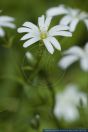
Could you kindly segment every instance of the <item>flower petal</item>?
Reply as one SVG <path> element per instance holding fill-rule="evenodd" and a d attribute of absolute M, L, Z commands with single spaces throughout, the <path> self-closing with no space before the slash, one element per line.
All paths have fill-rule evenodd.
<path fill-rule="evenodd" d="M 14 24 L 7 22 L 0 22 L 0 26 L 12 28 L 15 28 L 16 26 Z"/>
<path fill-rule="evenodd" d="M 74 46 L 68 49 L 68 50 L 64 52 L 64 55 L 70 55 L 68 54 L 78 56 L 79 58 L 83 56 L 84 55 L 83 51 L 80 47 L 76 46 Z"/>
<path fill-rule="evenodd" d="M 10 22 L 16 20 L 12 17 L 6 16 L 0 16 L 0 21 L 6 22 Z"/>
<path fill-rule="evenodd" d="M 87 18 L 88 18 L 88 13 L 84 12 L 81 12 L 79 16 L 80 19 L 83 20 Z"/>
<path fill-rule="evenodd" d="M 60 24 L 64 25 L 68 25 L 72 20 L 72 17 L 68 15 L 65 16 L 61 19 Z"/>
<path fill-rule="evenodd" d="M 51 42 L 52 44 L 56 49 L 61 50 L 61 47 L 59 42 L 53 37 L 49 37 L 50 44 Z"/>
<path fill-rule="evenodd" d="M 0 27 L 0 37 L 4 37 L 5 35 L 5 34 L 4 30 Z"/>
<path fill-rule="evenodd" d="M 60 100 L 56 100 L 55 106 L 54 109 L 54 115 L 55 115 L 57 119 L 61 119 L 63 116 L 64 111 L 65 112 L 62 105 L 60 104 Z M 57 101 L 58 101 L 58 102 L 57 103 Z"/>
<path fill-rule="evenodd" d="M 20 27 L 22 28 L 18 28 L 17 32 L 18 30 L 18 33 L 22 33 L 31 32 L 32 30 L 33 29 L 26 28 L 24 27 Z"/>
<path fill-rule="evenodd" d="M 51 16 L 51 17 L 63 14 L 66 14 L 67 13 L 67 9 L 63 6 L 65 5 L 59 5 L 61 6 L 51 8 L 47 10 L 46 14 L 48 15 L 46 16 Z"/>
<path fill-rule="evenodd" d="M 67 122 L 74 121 L 79 118 L 79 113 L 76 107 L 77 106 L 72 105 L 68 105 L 65 109 L 64 118 Z"/>
<path fill-rule="evenodd" d="M 27 27 L 34 30 L 38 30 L 38 27 L 34 24 L 30 22 L 26 22 L 22 25 L 25 27 Z"/>
<path fill-rule="evenodd" d="M 53 32 L 51 33 L 50 31 L 50 35 L 53 36 L 61 36 L 72 37 L 72 33 L 68 31 L 61 31 L 57 32 Z"/>
<path fill-rule="evenodd" d="M 22 40 L 24 40 L 35 37 L 32 35 L 34 34 L 27 33 L 29 34 L 24 35 L 21 39 Z"/>
<path fill-rule="evenodd" d="M 52 19 L 52 17 L 46 17 L 45 23 L 45 27 L 47 31 L 48 29 Z"/>
<path fill-rule="evenodd" d="M 40 30 L 44 30 L 42 29 L 46 27 L 45 26 L 44 18 L 45 20 L 44 15 L 42 15 L 42 16 L 38 18 L 38 24 L 40 28 Z"/>
<path fill-rule="evenodd" d="M 69 30 L 70 29 L 69 26 L 61 25 L 57 25 L 53 27 L 49 30 L 49 33 L 61 31 L 65 30 Z"/>
<path fill-rule="evenodd" d="M 74 19 L 70 24 L 70 31 L 73 32 L 74 32 L 77 25 L 79 21 L 78 19 Z"/>
<path fill-rule="evenodd" d="M 47 49 L 49 53 L 53 54 L 54 53 L 54 49 L 52 45 L 51 44 L 48 39 L 44 39 L 43 41 L 45 46 Z"/>
<path fill-rule="evenodd" d="M 88 72 L 88 57 L 86 57 L 82 59 L 81 58 L 80 63 L 81 67 L 84 71 Z"/>
<path fill-rule="evenodd" d="M 66 69 L 72 64 L 79 59 L 78 58 L 78 57 L 73 55 L 70 55 L 63 57 L 58 64 L 58 67 L 59 65 L 62 69 Z"/>
<path fill-rule="evenodd" d="M 25 40 L 33 37 L 35 38 L 36 37 L 40 38 L 39 33 L 40 32 L 32 31 L 28 33 L 21 38 L 21 40 Z"/>
<path fill-rule="evenodd" d="M 68 8 L 68 12 L 70 16 L 74 19 L 75 17 L 79 16 L 80 12 L 80 11 L 81 10 L 77 9 Z"/>
<path fill-rule="evenodd" d="M 88 42 L 87 42 L 84 47 L 84 51 L 85 49 L 84 53 L 85 52 L 88 54 Z"/>
<path fill-rule="evenodd" d="M 40 40 L 40 39 L 36 37 L 37 38 L 32 38 L 24 43 L 23 46 L 25 49 L 27 47 Z"/>

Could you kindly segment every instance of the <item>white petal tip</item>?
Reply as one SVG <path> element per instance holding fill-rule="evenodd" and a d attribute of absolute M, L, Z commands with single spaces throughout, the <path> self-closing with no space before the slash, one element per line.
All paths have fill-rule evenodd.
<path fill-rule="evenodd" d="M 23 47 L 25 48 L 29 47 L 25 44 L 23 44 Z"/>
<path fill-rule="evenodd" d="M 1 38 L 5 37 L 5 35 L 0 35 Z"/>
<path fill-rule="evenodd" d="M 75 30 L 69 29 L 69 30 L 72 34 Z"/>
<path fill-rule="evenodd" d="M 17 32 L 20 33 L 20 28 L 19 29 L 18 27 Z"/>
<path fill-rule="evenodd" d="M 49 51 L 49 53 L 53 55 L 54 51 Z"/>
<path fill-rule="evenodd" d="M 57 50 L 61 51 L 61 48 L 57 48 Z"/>
<path fill-rule="evenodd" d="M 62 46 L 58 47 L 58 50 L 61 51 L 61 47 Z"/>
<path fill-rule="evenodd" d="M 13 28 L 16 28 L 16 25 L 13 25 Z"/>
<path fill-rule="evenodd" d="M 54 52 L 50 53 L 53 55 Z"/>
<path fill-rule="evenodd" d="M 69 34 L 68 37 L 72 37 L 72 33 Z M 72 31 L 71 31 L 72 32 Z"/>
<path fill-rule="evenodd" d="M 53 49 L 53 51 L 49 51 L 49 53 L 53 55 L 54 51 Z"/>
<path fill-rule="evenodd" d="M 24 38 L 19 39 L 22 41 L 23 39 Z"/>

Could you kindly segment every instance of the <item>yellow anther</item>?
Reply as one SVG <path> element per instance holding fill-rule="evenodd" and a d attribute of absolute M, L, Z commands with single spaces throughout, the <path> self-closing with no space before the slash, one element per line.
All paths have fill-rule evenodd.
<path fill-rule="evenodd" d="M 40 38 L 43 39 L 47 38 L 47 33 L 43 32 L 40 33 Z"/>

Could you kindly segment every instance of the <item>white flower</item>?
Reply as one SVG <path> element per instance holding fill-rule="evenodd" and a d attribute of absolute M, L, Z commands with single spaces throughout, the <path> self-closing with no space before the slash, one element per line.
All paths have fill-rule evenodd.
<path fill-rule="evenodd" d="M 84 49 L 81 48 L 77 46 L 74 46 L 69 49 L 62 54 L 67 55 L 63 57 L 58 64 L 62 69 L 66 69 L 72 64 L 76 61 L 80 61 L 80 66 L 82 70 L 87 71 L 88 71 L 88 43 L 86 43 L 86 46 L 85 44 Z"/>
<path fill-rule="evenodd" d="M 22 25 L 24 26 L 20 28 L 18 28 L 18 32 L 21 33 L 28 33 L 22 37 L 21 40 L 28 40 L 24 43 L 23 47 L 27 47 L 40 40 L 42 40 L 49 53 L 53 54 L 54 52 L 54 48 L 52 47 L 54 47 L 59 50 L 61 50 L 61 48 L 60 44 L 56 39 L 54 36 L 66 36 L 71 37 L 72 35 L 72 33 L 68 31 L 65 31 L 70 29 L 68 28 L 70 27 L 66 26 L 57 25 L 52 28 L 48 31 L 49 26 L 51 21 L 51 17 L 47 17 L 45 21 L 44 15 L 38 18 L 38 26 L 37 26 L 30 22 L 26 22 Z"/>
<path fill-rule="evenodd" d="M 87 106 L 87 95 L 84 93 L 80 92 L 77 90 L 77 86 L 75 85 L 68 85 L 65 90 L 61 93 L 58 93 L 56 96 L 55 101 L 56 99 L 54 110 L 54 114 L 57 118 L 58 119 L 63 119 L 68 122 L 73 121 L 74 121 L 80 117 L 79 112 L 77 108 L 78 106 L 81 107 L 80 103 L 82 102 L 84 108 L 85 107 Z"/>
<path fill-rule="evenodd" d="M 0 16 L 0 37 L 4 37 L 5 35 L 5 30 L 4 32 L 3 27 L 15 28 L 15 26 L 12 22 L 14 21 L 14 18 L 7 16 Z"/>
<path fill-rule="evenodd" d="M 47 15 L 50 16 L 48 15 L 53 16 L 64 14 L 66 15 L 61 19 L 60 24 L 65 25 L 69 25 L 70 27 L 70 31 L 73 32 L 74 32 L 79 21 L 83 21 L 85 24 L 88 30 L 88 13 L 84 12 L 82 12 L 78 9 L 73 9 L 68 7 L 67 9 L 64 5 L 63 7 L 62 5 L 63 8 L 60 8 L 62 7 L 60 6 L 59 6 L 54 9 L 57 11 L 54 11 L 53 7 L 51 10 L 47 11 Z M 61 12 L 61 9 L 63 10 Z"/>

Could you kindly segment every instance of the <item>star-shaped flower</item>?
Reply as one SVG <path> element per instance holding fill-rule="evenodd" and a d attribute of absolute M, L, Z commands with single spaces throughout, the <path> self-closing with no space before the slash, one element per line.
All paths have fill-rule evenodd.
<path fill-rule="evenodd" d="M 86 43 L 86 46 L 85 44 L 84 49 L 81 48 L 77 46 L 74 46 L 69 49 L 62 54 L 66 55 L 63 57 L 62 58 L 58 64 L 62 69 L 66 69 L 72 64 L 77 61 L 80 61 L 80 65 L 82 69 L 82 70 L 87 71 L 88 71 L 88 43 Z"/>
<path fill-rule="evenodd" d="M 54 47 L 59 50 L 61 50 L 61 48 L 60 44 L 54 36 L 64 36 L 71 37 L 72 35 L 73 34 L 69 31 L 69 27 L 67 26 L 57 25 L 53 27 L 49 30 L 48 31 L 49 27 L 49 26 L 51 22 L 51 17 L 47 17 L 45 21 L 45 18 L 43 14 L 42 16 L 38 18 L 38 26 L 37 26 L 34 24 L 30 22 L 25 22 L 21 28 L 18 28 L 18 32 L 21 33 L 28 33 L 22 37 L 21 40 L 28 40 L 24 43 L 23 47 L 25 47 L 25 48 L 29 46 L 38 41 L 42 40 L 49 53 L 53 54 L 54 52 L 54 48 L 52 47 Z"/>
<path fill-rule="evenodd" d="M 81 107 L 81 103 L 80 105 L 81 102 L 84 108 L 85 107 L 87 106 L 87 95 L 85 93 L 81 92 L 79 92 L 77 88 L 79 88 L 75 85 L 69 84 L 71 85 L 66 86 L 66 88 L 63 92 L 56 94 L 55 101 L 56 99 L 54 110 L 54 114 L 57 118 L 57 119 L 61 120 L 59 119 L 63 119 L 68 122 L 73 121 L 74 121 L 79 118 L 80 114 L 79 116 L 79 112 L 77 108 L 78 106 Z"/>
<path fill-rule="evenodd" d="M 61 6 L 63 7 L 62 9 L 60 4 L 60 6 L 53 8 L 55 9 L 52 8 L 47 11 L 47 15 L 49 16 L 53 16 L 51 17 L 58 15 L 65 14 L 65 16 L 60 20 L 60 24 L 67 25 L 71 26 L 70 27 L 70 31 L 73 32 L 74 32 L 79 21 L 83 21 L 85 24 L 88 30 L 88 13 L 84 12 L 80 11 L 82 10 L 70 8 L 68 7 L 67 9 L 65 6 Z"/>
<path fill-rule="evenodd" d="M 15 24 L 11 23 L 14 21 L 14 18 L 7 16 L 0 16 L 0 37 L 4 37 L 5 35 L 5 30 L 4 32 L 3 27 L 14 28 L 15 28 Z"/>

